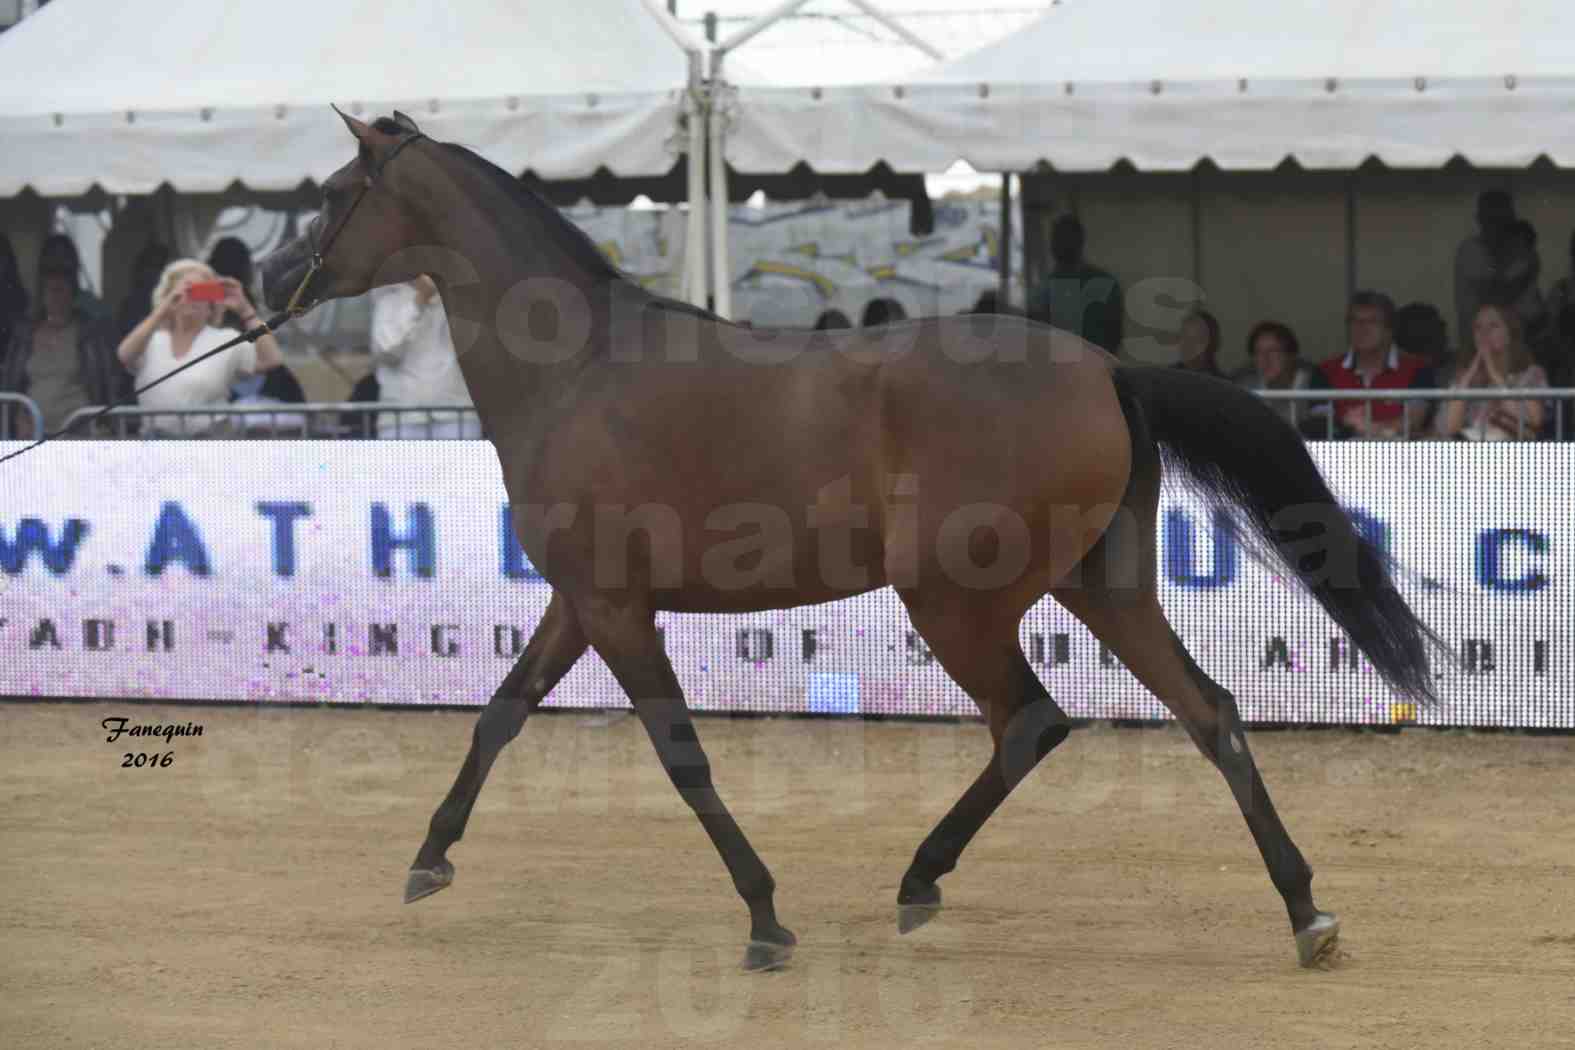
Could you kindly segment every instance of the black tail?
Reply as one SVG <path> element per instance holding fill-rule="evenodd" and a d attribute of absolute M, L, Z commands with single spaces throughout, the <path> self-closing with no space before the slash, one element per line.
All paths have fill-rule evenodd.
<path fill-rule="evenodd" d="M 1117 367 L 1112 374 L 1119 392 L 1140 404 L 1150 433 L 1189 490 L 1225 514 L 1240 538 L 1261 558 L 1267 555 L 1290 569 L 1396 690 L 1425 704 L 1437 701 L 1428 650 L 1445 644 L 1420 621 L 1394 587 L 1388 557 L 1360 534 L 1334 497 L 1296 430 L 1258 397 L 1226 381 L 1173 368 Z"/>

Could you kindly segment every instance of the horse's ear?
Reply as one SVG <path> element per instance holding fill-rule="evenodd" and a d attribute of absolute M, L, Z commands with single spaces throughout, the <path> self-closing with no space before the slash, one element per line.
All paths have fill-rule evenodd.
<path fill-rule="evenodd" d="M 395 110 L 393 114 L 393 118 L 396 124 L 413 134 L 421 134 L 420 130 L 412 118 L 402 112 Z"/>
<path fill-rule="evenodd" d="M 340 116 L 353 136 L 361 143 L 370 145 L 373 135 L 372 128 L 365 123 L 339 110 L 337 106 L 331 104 L 331 108 Z"/>

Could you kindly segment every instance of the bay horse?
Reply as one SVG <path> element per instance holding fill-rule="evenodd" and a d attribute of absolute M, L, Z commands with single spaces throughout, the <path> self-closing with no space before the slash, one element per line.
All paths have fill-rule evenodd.
<path fill-rule="evenodd" d="M 979 705 L 994 744 L 986 766 L 918 846 L 897 890 L 898 928 L 905 934 L 936 916 L 942 900 L 937 883 L 1008 794 L 1074 727 L 1032 670 L 1018 642 L 1019 621 L 1046 593 L 1079 618 L 1179 720 L 1231 789 L 1287 909 L 1300 964 L 1312 966 L 1335 948 L 1340 924 L 1313 903 L 1311 869 L 1281 823 L 1249 751 L 1235 699 L 1192 660 L 1158 603 L 1155 530 L 1163 463 L 1225 514 L 1266 559 L 1278 559 L 1318 600 L 1399 695 L 1431 702 L 1430 647 L 1439 643 L 1393 588 L 1391 566 L 1338 505 L 1296 431 L 1256 397 L 1226 382 L 1177 370 L 1126 365 L 1067 332 L 1012 317 L 942 317 L 858 330 L 756 330 L 648 292 L 611 265 L 583 233 L 517 179 L 462 146 L 432 141 L 403 113 L 367 124 L 342 113 L 356 156 L 324 182 L 322 210 L 303 234 L 261 264 L 269 307 L 296 309 L 429 273 L 450 319 L 460 367 L 502 471 L 517 540 L 554 592 L 524 652 L 480 714 L 458 778 L 435 812 L 406 878 L 405 901 L 417 901 L 451 884 L 450 847 L 460 839 L 490 767 L 552 688 L 592 646 L 625 690 L 670 780 L 709 834 L 750 914 L 744 969 L 781 967 L 797 941 L 775 914 L 773 877 L 722 801 L 653 618 L 657 611 L 735 613 L 827 602 L 891 585 L 941 668 Z"/>

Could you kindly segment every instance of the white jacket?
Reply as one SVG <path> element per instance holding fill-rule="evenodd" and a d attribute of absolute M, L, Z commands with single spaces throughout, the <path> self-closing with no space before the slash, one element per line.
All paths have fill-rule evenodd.
<path fill-rule="evenodd" d="M 440 298 L 435 296 L 422 306 L 417 303 L 415 289 L 408 283 L 375 289 L 372 293 L 371 343 L 381 402 L 400 404 L 473 404 L 458 363 L 447 319 Z"/>

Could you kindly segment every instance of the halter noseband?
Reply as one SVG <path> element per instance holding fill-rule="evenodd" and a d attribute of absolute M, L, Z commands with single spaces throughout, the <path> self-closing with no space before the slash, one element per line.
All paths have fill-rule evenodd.
<path fill-rule="evenodd" d="M 363 199 L 385 170 L 405 147 L 416 141 L 428 137 L 420 132 L 412 132 L 400 141 L 394 148 L 375 168 L 343 217 L 334 227 L 320 248 L 312 235 L 315 223 L 307 227 L 306 236 L 312 254 L 308 269 L 283 311 L 293 318 L 301 316 L 315 305 L 315 301 L 307 305 L 301 305 L 312 281 L 324 265 L 323 255 L 331 249 L 334 243 Z"/>

